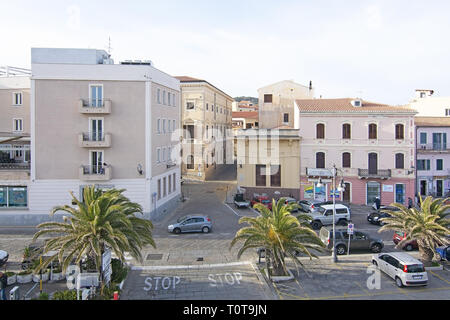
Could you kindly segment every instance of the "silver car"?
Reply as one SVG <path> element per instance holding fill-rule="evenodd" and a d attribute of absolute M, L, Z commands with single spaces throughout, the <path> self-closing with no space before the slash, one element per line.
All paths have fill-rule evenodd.
<path fill-rule="evenodd" d="M 405 253 L 399 252 L 393 252 L 389 253 L 381 253 L 372 257 L 372 263 L 389 276 L 394 279 L 398 287 L 406 286 L 427 285 L 428 280 L 427 273 L 422 262 Z"/>
<path fill-rule="evenodd" d="M 188 215 L 178 219 L 177 222 L 168 226 L 168 232 L 170 232 L 178 234 L 182 232 L 198 232 L 209 233 L 212 229 L 212 223 L 211 219 L 207 216 L 201 215 Z"/>

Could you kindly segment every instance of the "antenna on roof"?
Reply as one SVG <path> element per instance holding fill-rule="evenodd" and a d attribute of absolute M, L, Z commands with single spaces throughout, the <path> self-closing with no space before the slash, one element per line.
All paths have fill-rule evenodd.
<path fill-rule="evenodd" d="M 113 48 L 111 46 L 111 37 L 109 36 L 108 40 L 108 44 L 107 51 L 110 56 L 111 56 L 111 52 Z"/>

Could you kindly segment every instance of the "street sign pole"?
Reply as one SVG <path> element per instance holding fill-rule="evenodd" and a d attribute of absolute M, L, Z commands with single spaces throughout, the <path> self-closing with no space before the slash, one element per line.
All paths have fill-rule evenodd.
<path fill-rule="evenodd" d="M 348 244 L 347 255 L 349 255 L 350 251 L 350 245 L 351 241 L 350 241 L 352 236 L 353 236 L 354 225 L 350 220 L 349 222 L 347 231 L 348 237 Z"/>

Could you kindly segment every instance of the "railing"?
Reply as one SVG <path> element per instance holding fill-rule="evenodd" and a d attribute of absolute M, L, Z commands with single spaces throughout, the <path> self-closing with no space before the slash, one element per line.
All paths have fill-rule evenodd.
<path fill-rule="evenodd" d="M 105 141 L 105 133 L 101 132 L 97 133 L 98 132 L 90 132 L 88 133 L 82 133 L 82 137 L 83 141 Z"/>
<path fill-rule="evenodd" d="M 376 170 L 376 172 L 370 172 L 369 169 L 358 169 L 358 175 L 359 177 L 376 178 L 390 178 L 391 176 L 391 170 L 389 169 L 380 170 Z"/>
<path fill-rule="evenodd" d="M 30 162 L 27 163 L 23 162 L 17 162 L 12 159 L 8 161 L 2 160 L 0 160 L 0 170 L 30 170 L 31 166 Z"/>
<path fill-rule="evenodd" d="M 111 104 L 112 104 L 110 100 L 103 99 L 91 100 L 80 99 L 78 107 L 79 107 L 79 112 L 82 113 L 110 113 L 111 111 Z"/>
<path fill-rule="evenodd" d="M 105 175 L 106 173 L 106 169 L 110 166 L 96 165 L 82 165 L 82 171 L 84 175 Z"/>
<path fill-rule="evenodd" d="M 430 151 L 450 151 L 450 144 L 448 145 L 444 143 L 431 143 L 427 144 L 419 144 L 417 148 L 417 151 L 425 150 Z"/>

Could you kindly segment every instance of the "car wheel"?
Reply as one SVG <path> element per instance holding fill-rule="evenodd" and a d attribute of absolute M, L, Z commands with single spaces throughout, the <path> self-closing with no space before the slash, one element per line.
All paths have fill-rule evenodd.
<path fill-rule="evenodd" d="M 205 227 L 202 228 L 202 232 L 205 233 L 209 233 L 209 228 L 205 226 Z"/>
<path fill-rule="evenodd" d="M 338 255 L 342 255 L 346 253 L 346 247 L 343 245 L 339 245 L 336 247 L 336 251 Z"/>
<path fill-rule="evenodd" d="M 373 246 L 372 244 L 371 250 L 372 252 L 377 253 L 381 252 L 381 245 L 379 244 L 374 244 Z"/>
<path fill-rule="evenodd" d="M 412 251 L 413 250 L 413 246 L 411 244 L 407 244 L 409 245 L 405 246 L 405 250 L 408 251 Z"/>
<path fill-rule="evenodd" d="M 338 225 L 343 226 L 347 226 L 348 224 L 347 220 L 343 219 L 338 221 Z"/>
<path fill-rule="evenodd" d="M 321 228 L 322 224 L 321 222 L 317 221 L 313 221 L 311 225 L 313 229 L 317 229 L 316 230 Z"/>
<path fill-rule="evenodd" d="M 398 277 L 396 277 L 395 280 L 397 286 L 401 288 L 402 286 L 403 288 L 403 285 L 402 280 Z"/>
<path fill-rule="evenodd" d="M 176 234 L 180 234 L 181 232 L 182 231 L 178 228 L 176 228 L 172 231 Z"/>

